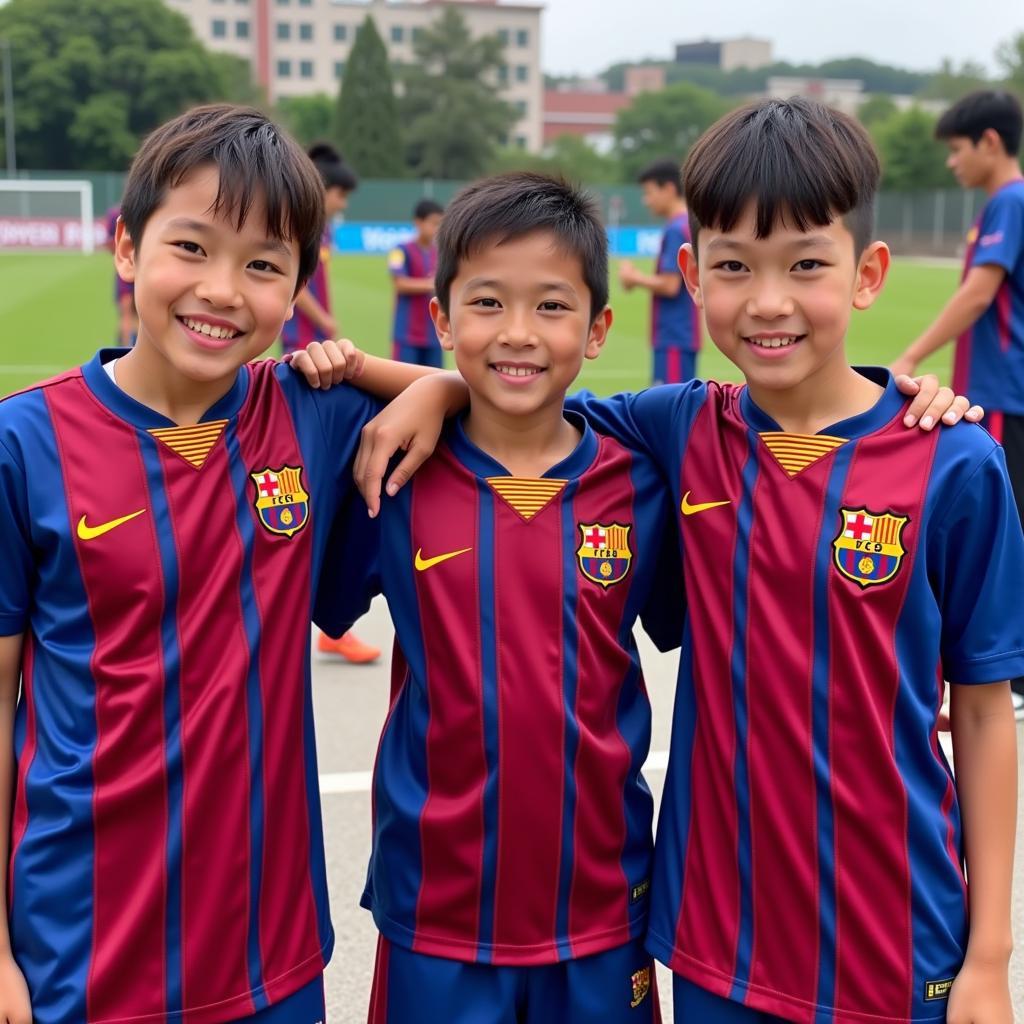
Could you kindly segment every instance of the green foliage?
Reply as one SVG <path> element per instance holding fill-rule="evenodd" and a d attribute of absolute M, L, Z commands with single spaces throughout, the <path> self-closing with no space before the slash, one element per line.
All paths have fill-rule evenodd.
<path fill-rule="evenodd" d="M 561 135 L 542 154 L 531 154 L 519 148 L 505 148 L 497 152 L 488 169 L 489 173 L 520 170 L 529 170 L 561 176 L 572 182 L 592 184 L 613 184 L 622 181 L 622 171 L 620 163 L 614 156 L 599 153 L 581 137 L 570 135 Z"/>
<path fill-rule="evenodd" d="M 0 35 L 10 40 L 12 50 L 18 167 L 66 170 L 119 169 L 126 166 L 142 135 L 189 106 L 238 93 L 241 61 L 211 57 L 194 37 L 186 19 L 159 0 L 13 0 L 0 7 Z"/>
<path fill-rule="evenodd" d="M 368 14 L 357 33 L 343 76 L 336 105 L 332 135 L 346 159 L 360 175 L 370 178 L 399 178 L 404 176 L 405 168 L 398 112 L 386 49 L 372 17 Z"/>
<path fill-rule="evenodd" d="M 516 121 L 515 110 L 501 99 L 490 78 L 494 68 L 503 62 L 503 46 L 496 35 L 473 38 L 461 13 L 448 6 L 435 22 L 414 39 L 415 62 L 403 69 L 400 108 L 406 132 L 408 162 L 417 176 L 436 178 L 472 178 L 484 172 L 492 161 L 496 146 Z"/>
<path fill-rule="evenodd" d="M 950 58 L 944 58 L 938 70 L 931 78 L 927 84 L 918 94 L 922 98 L 941 100 L 955 102 L 970 92 L 991 85 L 983 66 L 966 60 L 958 69 Z"/>
<path fill-rule="evenodd" d="M 327 94 L 319 93 L 307 96 L 285 97 L 279 100 L 275 113 L 277 119 L 300 143 L 304 148 L 308 148 L 313 142 L 330 138 L 335 107 L 335 100 Z"/>
<path fill-rule="evenodd" d="M 950 176 L 944 165 L 946 154 L 945 147 L 934 138 L 936 118 L 914 106 L 907 111 L 895 114 L 878 126 L 875 132 L 875 140 L 880 153 L 883 169 L 882 188 L 897 191 L 917 191 L 934 188 L 950 188 Z"/>
<path fill-rule="evenodd" d="M 1024 31 L 1001 44 L 998 48 L 996 58 L 999 65 L 1005 74 L 1008 86 L 1016 91 L 1020 95 L 1024 95 Z"/>
<path fill-rule="evenodd" d="M 861 103 L 857 110 L 857 117 L 870 132 L 898 113 L 898 109 L 895 103 L 887 94 L 876 94 Z"/>
<path fill-rule="evenodd" d="M 731 108 L 730 102 L 706 90 L 688 83 L 677 83 L 659 92 L 643 93 L 617 115 L 614 131 L 617 151 L 627 180 L 633 180 L 643 167 L 658 158 L 673 157 L 682 161 L 699 135 Z"/>

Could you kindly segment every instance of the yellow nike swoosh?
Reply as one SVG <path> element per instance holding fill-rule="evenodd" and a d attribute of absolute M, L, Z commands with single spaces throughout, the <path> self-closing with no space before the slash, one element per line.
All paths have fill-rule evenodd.
<path fill-rule="evenodd" d="M 88 526 L 86 522 L 86 515 L 82 516 L 77 525 L 77 536 L 84 541 L 95 539 L 107 533 L 144 513 L 145 508 L 96 526 Z"/>
<path fill-rule="evenodd" d="M 684 515 L 688 516 L 696 514 L 703 511 L 731 504 L 730 500 L 715 501 L 702 503 L 690 504 L 689 499 L 691 492 L 687 491 L 684 495 L 681 502 L 681 510 Z"/>
<path fill-rule="evenodd" d="M 416 570 L 423 571 L 452 558 L 468 552 L 473 548 L 465 548 L 459 550 L 446 553 L 429 558 L 424 559 L 422 556 L 422 549 L 418 549 L 415 555 L 414 564 Z"/>

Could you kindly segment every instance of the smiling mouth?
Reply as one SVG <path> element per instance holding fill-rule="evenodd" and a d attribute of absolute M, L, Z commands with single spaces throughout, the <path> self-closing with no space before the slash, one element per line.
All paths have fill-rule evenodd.
<path fill-rule="evenodd" d="M 759 336 L 744 336 L 743 340 L 748 343 L 757 347 L 767 349 L 778 349 L 791 347 L 806 337 L 803 333 L 798 335 L 776 336 L 771 337 Z"/>
<path fill-rule="evenodd" d="M 231 340 L 244 333 L 234 328 L 225 326 L 212 324 L 208 322 L 186 317 L 178 316 L 178 320 L 193 332 L 215 340 Z"/>
<path fill-rule="evenodd" d="M 506 364 L 492 364 L 492 368 L 497 372 L 504 375 L 522 378 L 536 376 L 543 372 L 543 368 L 531 366 L 514 365 Z"/>

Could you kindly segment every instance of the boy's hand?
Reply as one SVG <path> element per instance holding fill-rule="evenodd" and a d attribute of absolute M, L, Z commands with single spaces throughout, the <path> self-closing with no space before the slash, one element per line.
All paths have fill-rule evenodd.
<path fill-rule="evenodd" d="M 619 278 L 621 286 L 628 291 L 632 289 L 636 283 L 637 270 L 632 262 L 628 260 L 622 260 L 619 265 Z"/>
<path fill-rule="evenodd" d="M 1013 1024 L 1014 1016 L 1008 981 L 1008 966 L 1006 962 L 972 962 L 969 954 L 951 989 L 947 1005 L 946 1024 Z"/>
<path fill-rule="evenodd" d="M 11 954 L 0 956 L 0 1024 L 32 1024 L 32 1012 L 28 989 L 24 977 Z"/>
<path fill-rule="evenodd" d="M 895 377 L 897 388 L 903 395 L 913 396 L 913 400 L 904 418 L 904 424 L 909 428 L 919 423 L 921 430 L 929 431 L 940 421 L 947 425 L 953 425 L 964 419 L 976 423 L 984 418 L 984 409 L 976 405 L 972 406 L 965 396 L 955 396 L 950 388 L 939 385 L 938 378 L 933 374 L 925 374 L 914 379 L 903 375 Z"/>
<path fill-rule="evenodd" d="M 285 361 L 290 362 L 292 368 L 303 375 L 310 387 L 327 389 L 346 380 L 353 380 L 362 373 L 366 355 L 347 338 L 322 342 L 312 342 L 305 348 L 285 357 Z"/>

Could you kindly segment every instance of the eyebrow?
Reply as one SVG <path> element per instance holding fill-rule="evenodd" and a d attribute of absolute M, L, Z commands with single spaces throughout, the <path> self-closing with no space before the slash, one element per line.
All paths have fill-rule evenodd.
<path fill-rule="evenodd" d="M 494 278 L 472 278 L 465 285 L 465 289 L 488 288 L 500 288 L 506 286 L 504 281 Z M 575 289 L 566 282 L 543 282 L 538 287 L 537 291 L 558 291 L 572 295 L 576 294 Z"/>
<path fill-rule="evenodd" d="M 189 231 L 202 234 L 209 234 L 211 229 L 210 225 L 204 222 L 189 218 L 179 217 L 168 221 L 167 225 L 168 229 Z M 267 238 L 260 240 L 257 244 L 258 249 L 290 256 L 291 251 L 286 243 L 280 239 Z"/>
<path fill-rule="evenodd" d="M 827 235 L 820 234 L 804 235 L 787 244 L 787 248 L 804 249 L 819 246 L 835 247 L 835 241 Z M 715 238 L 704 247 L 706 253 L 718 250 L 740 250 L 751 243 L 740 242 L 725 238 Z"/>

